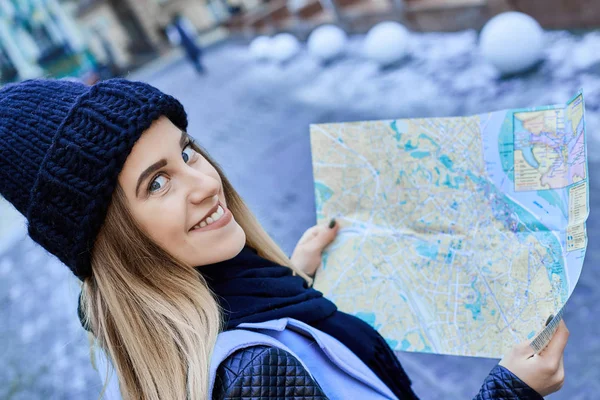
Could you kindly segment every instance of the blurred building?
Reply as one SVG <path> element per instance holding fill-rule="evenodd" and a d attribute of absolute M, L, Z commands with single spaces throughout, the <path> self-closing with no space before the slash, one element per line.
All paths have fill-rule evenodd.
<path fill-rule="evenodd" d="M 88 32 L 88 40 L 91 47 L 100 60 L 105 60 L 107 43 L 111 44 L 116 62 L 123 66 L 133 67 L 163 54 L 171 47 L 166 34 L 166 27 L 172 23 L 175 15 L 180 14 L 189 20 L 199 34 L 199 45 L 208 44 L 223 37 L 226 33 L 221 26 L 221 23 L 242 10 L 254 7 L 260 0 L 99 0 L 87 0 L 78 2 L 77 17 L 82 25 Z"/>
<path fill-rule="evenodd" d="M 541 25 L 548 29 L 588 29 L 600 27 L 600 1 L 596 0 L 502 0 L 509 8 L 526 13 L 533 16 L 539 21 Z"/>
<path fill-rule="evenodd" d="M 82 74 L 93 67 L 93 58 L 89 52 L 74 20 L 57 0 L 0 0 L 0 81 L 5 82 L 37 77 L 42 75 L 63 76 L 77 76 Z"/>
<path fill-rule="evenodd" d="M 93 70 L 101 78 L 119 75 L 166 53 L 171 48 L 166 31 L 177 13 L 184 16 L 198 32 L 198 42 L 202 47 L 232 34 L 251 35 L 281 31 L 290 31 L 303 38 L 316 26 L 325 23 L 336 23 L 351 33 L 365 32 L 376 23 L 386 20 L 397 20 L 416 31 L 455 31 L 465 29 L 479 29 L 493 16 L 501 12 L 513 10 L 525 12 L 538 20 L 543 27 L 551 29 L 591 28 L 600 26 L 600 0 L 594 0 L 0 0 L 0 83 L 45 75 L 79 77 Z"/>
<path fill-rule="evenodd" d="M 165 53 L 171 47 L 166 34 L 166 28 L 173 20 L 174 15 L 179 13 L 186 17 L 200 34 L 199 41 L 209 43 L 223 37 L 222 22 L 245 7 L 252 7 L 256 0 L 61 0 L 0 0 L 0 83 L 43 76 L 61 77 L 66 76 L 80 77 L 93 71 L 106 78 L 136 67 Z"/>
<path fill-rule="evenodd" d="M 597 28 L 600 24 L 600 0 L 594 0 L 270 0 L 225 21 L 225 25 L 231 30 L 248 34 L 267 33 L 284 30 L 295 31 L 301 36 L 316 26 L 323 23 L 335 23 L 344 27 L 347 31 L 360 33 L 366 31 L 376 23 L 386 20 L 396 20 L 406 25 L 409 29 L 417 31 L 456 31 L 466 29 L 480 29 L 492 16 L 505 11 L 521 11 L 534 17 L 546 29 L 578 29 Z"/>

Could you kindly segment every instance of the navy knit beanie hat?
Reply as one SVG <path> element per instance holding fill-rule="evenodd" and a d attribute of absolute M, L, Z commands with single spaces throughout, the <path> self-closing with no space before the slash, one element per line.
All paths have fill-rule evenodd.
<path fill-rule="evenodd" d="M 104 221 L 119 174 L 135 143 L 146 129 L 162 115 L 167 116 L 179 129 L 187 129 L 187 117 L 182 105 L 174 98 L 145 83 L 116 79 L 107 80 L 92 86 L 65 80 L 39 79 L 13 84 L 0 89 L 0 194 L 13 204 L 15 208 L 27 218 L 29 236 L 58 258 L 82 281 L 91 275 L 91 252 L 97 235 Z"/>

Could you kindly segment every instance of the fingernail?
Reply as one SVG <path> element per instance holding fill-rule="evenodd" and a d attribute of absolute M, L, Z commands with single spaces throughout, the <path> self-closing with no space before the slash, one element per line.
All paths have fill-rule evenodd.
<path fill-rule="evenodd" d="M 554 316 L 555 315 L 551 314 L 546 321 L 545 326 L 548 326 L 550 322 L 551 322 L 554 317 Z"/>
<path fill-rule="evenodd" d="M 334 217 L 333 220 L 332 218 L 329 224 L 329 228 L 331 229 L 336 225 L 336 221 Z"/>

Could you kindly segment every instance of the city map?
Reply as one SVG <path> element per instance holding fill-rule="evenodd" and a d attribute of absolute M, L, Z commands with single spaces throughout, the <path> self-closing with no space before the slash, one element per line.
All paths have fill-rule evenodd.
<path fill-rule="evenodd" d="M 317 218 L 319 222 L 335 217 L 341 226 L 338 236 L 323 255 L 323 263 L 315 278 L 315 287 L 336 303 L 340 310 L 355 315 L 377 328 L 394 350 L 498 358 L 518 342 L 551 337 L 547 329 L 556 327 L 566 303 L 581 273 L 587 242 L 585 222 L 589 213 L 587 164 L 583 94 L 579 93 L 565 105 L 500 111 L 466 117 L 391 120 L 311 125 L 311 139 Z"/>

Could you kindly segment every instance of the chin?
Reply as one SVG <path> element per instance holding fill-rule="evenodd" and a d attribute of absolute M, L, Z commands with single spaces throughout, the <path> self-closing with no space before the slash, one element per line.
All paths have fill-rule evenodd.
<path fill-rule="evenodd" d="M 198 266 L 213 264 L 233 258 L 241 252 L 246 243 L 246 235 L 242 228 L 237 224 L 236 228 L 227 238 L 227 240 L 221 242 L 202 249 L 199 253 L 198 262 L 192 262 L 193 265 Z"/>
<path fill-rule="evenodd" d="M 246 237 L 245 233 L 241 227 L 237 223 L 236 232 L 232 234 L 231 240 L 228 244 L 227 249 L 223 249 L 223 256 L 227 255 L 227 257 L 224 257 L 223 260 L 232 258 L 239 254 L 242 250 L 246 244 Z"/>

